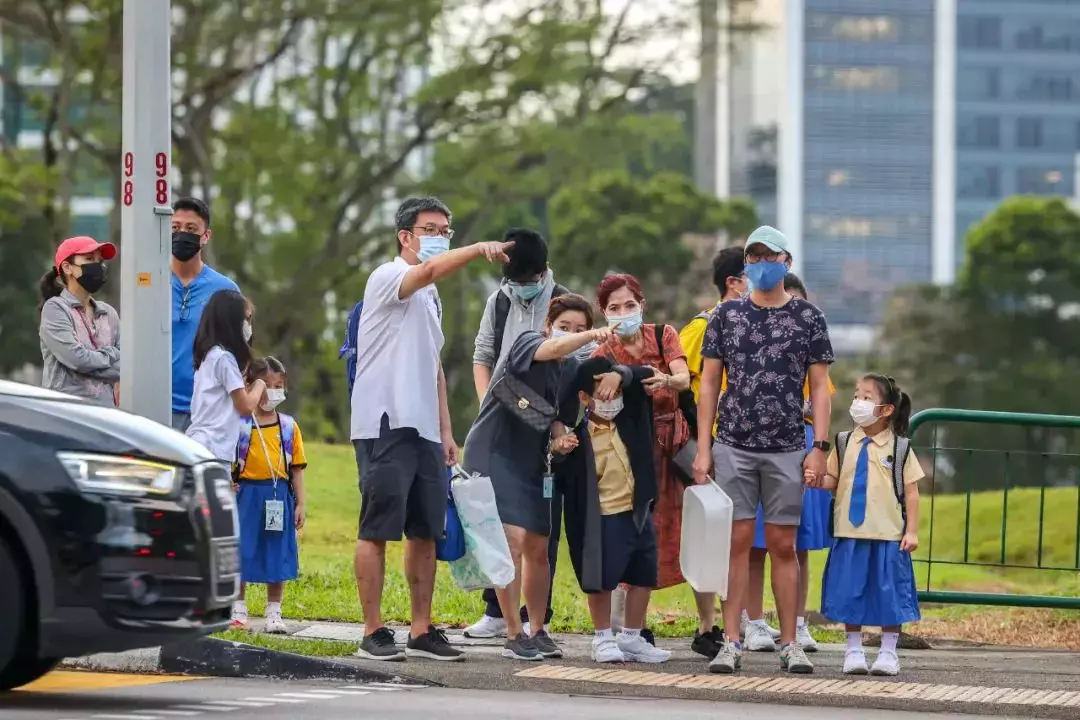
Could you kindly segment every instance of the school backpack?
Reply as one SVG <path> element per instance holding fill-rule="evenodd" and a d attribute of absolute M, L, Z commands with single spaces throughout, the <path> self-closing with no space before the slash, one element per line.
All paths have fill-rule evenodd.
<path fill-rule="evenodd" d="M 907 518 L 904 497 L 904 468 L 910 452 L 910 438 L 894 434 L 894 446 L 892 456 L 893 461 L 892 470 L 893 490 L 901 511 L 902 520 L 906 527 Z M 839 476 L 850 439 L 853 431 L 844 431 L 837 434 L 835 444 L 838 465 L 837 472 Z M 830 529 L 834 530 L 835 515 L 830 507 Z"/>
<path fill-rule="evenodd" d="M 358 328 L 363 307 L 365 301 L 361 300 L 354 305 L 347 318 L 344 343 L 339 350 L 339 359 L 345 359 L 347 379 L 347 386 L 350 399 L 352 395 L 355 379 L 357 360 L 357 348 Z"/>
<path fill-rule="evenodd" d="M 278 413 L 281 432 L 281 444 L 284 460 L 286 478 L 282 479 L 287 482 L 291 481 L 291 470 L 293 458 L 296 423 L 292 416 L 282 413 Z M 237 463 L 235 474 L 237 478 L 243 472 L 250 449 L 254 432 L 254 420 L 250 417 L 243 418 L 237 452 Z"/>
<path fill-rule="evenodd" d="M 496 295 L 494 325 L 494 350 L 497 358 L 501 353 L 506 323 L 511 307 L 511 299 L 500 289 Z M 569 293 L 568 289 L 556 283 L 551 294 L 552 299 Z"/>

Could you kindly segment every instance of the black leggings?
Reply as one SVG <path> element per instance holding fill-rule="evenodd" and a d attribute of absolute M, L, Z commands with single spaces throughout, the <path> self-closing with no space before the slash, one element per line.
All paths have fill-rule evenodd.
<path fill-rule="evenodd" d="M 550 623 L 553 615 L 551 603 L 561 535 L 563 500 L 562 495 L 556 491 L 553 495 L 551 502 L 551 534 L 549 538 L 548 555 L 551 581 L 547 601 L 544 623 Z M 486 603 L 485 614 L 490 617 L 502 619 L 503 615 L 494 590 L 489 588 L 483 591 L 483 597 Z M 528 622 L 528 616 L 526 607 L 522 605 L 520 612 L 521 622 Z"/>

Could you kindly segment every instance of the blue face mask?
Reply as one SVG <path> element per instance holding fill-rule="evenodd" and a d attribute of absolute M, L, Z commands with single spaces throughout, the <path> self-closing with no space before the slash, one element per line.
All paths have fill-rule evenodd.
<path fill-rule="evenodd" d="M 610 328 L 619 323 L 618 327 L 615 331 L 618 336 L 623 337 L 628 337 L 633 335 L 640 330 L 643 323 L 642 313 L 640 310 L 632 314 L 623 317 L 613 316 L 606 316 Z"/>
<path fill-rule="evenodd" d="M 751 288 L 767 292 L 773 289 L 782 282 L 788 271 L 786 263 L 775 261 L 761 261 L 747 265 L 745 271 Z"/>
<path fill-rule="evenodd" d="M 419 261 L 424 262 L 449 250 L 450 246 L 450 242 L 448 238 L 441 236 L 423 236 L 419 238 L 420 244 L 420 249 L 417 255 Z"/>
<path fill-rule="evenodd" d="M 542 293 L 543 287 L 539 282 L 523 284 L 510 283 L 511 292 L 517 297 L 523 301 L 527 302 L 534 299 Z"/>
<path fill-rule="evenodd" d="M 595 340 L 590 342 L 572 353 L 572 356 L 581 361 L 588 360 L 597 347 Z M 552 328 L 551 335 L 552 339 L 565 337 L 571 334 L 567 331 L 555 328 Z"/>

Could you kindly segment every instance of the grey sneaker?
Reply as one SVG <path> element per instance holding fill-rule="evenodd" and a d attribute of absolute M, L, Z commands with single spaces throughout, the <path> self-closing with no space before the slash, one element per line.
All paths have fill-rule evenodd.
<path fill-rule="evenodd" d="M 728 674 L 732 674 L 741 668 L 741 661 L 742 651 L 735 647 L 734 643 L 726 639 L 716 656 L 709 662 L 709 669 L 711 673 Z"/>
<path fill-rule="evenodd" d="M 813 674 L 814 666 L 807 657 L 805 652 L 799 644 L 793 642 L 784 647 L 780 654 L 781 665 L 783 669 L 790 673 L 797 674 Z"/>
<path fill-rule="evenodd" d="M 546 631 L 542 631 L 530 639 L 533 646 L 544 658 L 552 659 L 563 657 L 563 652 Z"/>
<path fill-rule="evenodd" d="M 381 661 L 402 661 L 406 659 L 406 652 L 395 643 L 394 633 L 389 628 L 383 627 L 378 629 L 372 634 L 365 636 L 360 646 L 356 652 L 357 656 L 365 659 Z"/>
<path fill-rule="evenodd" d="M 520 632 L 516 637 L 507 639 L 504 644 L 504 648 L 502 652 L 503 657 L 514 660 L 525 661 L 541 661 L 543 657 L 531 638 Z"/>

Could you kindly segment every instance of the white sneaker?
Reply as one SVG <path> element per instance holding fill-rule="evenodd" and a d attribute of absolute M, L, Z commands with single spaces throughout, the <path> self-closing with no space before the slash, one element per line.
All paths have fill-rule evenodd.
<path fill-rule="evenodd" d="M 525 635 L 529 637 L 533 636 L 532 635 L 531 630 L 531 623 L 526 621 L 522 625 L 522 630 Z M 543 627 L 544 632 L 549 635 L 551 634 L 550 625 L 549 623 L 545 623 Z M 504 633 L 505 635 L 505 628 Z"/>
<path fill-rule="evenodd" d="M 897 655 L 894 651 L 886 650 L 880 650 L 870 672 L 876 676 L 895 676 L 899 673 L 900 667 L 899 659 Z"/>
<path fill-rule="evenodd" d="M 598 663 L 621 663 L 626 662 L 626 658 L 617 643 L 614 636 L 607 636 L 602 638 L 595 635 L 592 644 L 592 659 Z"/>
<path fill-rule="evenodd" d="M 505 619 L 489 617 L 485 614 L 475 623 L 464 630 L 464 636 L 471 639 L 485 639 L 506 637 L 507 633 L 507 625 Z"/>
<path fill-rule="evenodd" d="M 247 607 L 245 603 L 238 602 L 233 604 L 231 614 L 231 621 L 230 628 L 243 630 L 247 629 L 248 619 L 249 619 Z"/>
<path fill-rule="evenodd" d="M 752 621 L 748 623 L 745 638 L 745 648 L 752 652 L 773 652 L 777 649 L 775 641 L 767 624 L 762 620 L 758 621 Z"/>
<path fill-rule="evenodd" d="M 287 627 L 280 614 L 268 614 L 265 619 L 264 632 L 270 634 L 287 634 L 288 630 Z"/>
<path fill-rule="evenodd" d="M 620 633 L 617 639 L 617 646 L 627 662 L 652 663 L 662 663 L 668 661 L 671 656 L 671 652 L 656 647 L 648 643 L 639 633 L 632 635 Z"/>
<path fill-rule="evenodd" d="M 818 646 L 816 641 L 809 632 L 807 625 L 804 623 L 797 626 L 796 631 L 796 642 L 802 647 L 805 652 L 817 652 Z"/>
<path fill-rule="evenodd" d="M 845 654 L 843 673 L 847 675 L 867 675 L 869 671 L 867 664 L 865 653 L 861 650 L 847 650 Z"/>

